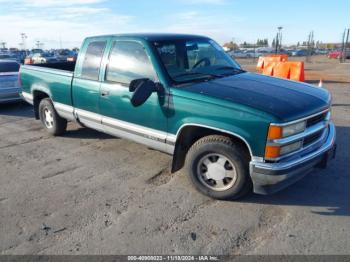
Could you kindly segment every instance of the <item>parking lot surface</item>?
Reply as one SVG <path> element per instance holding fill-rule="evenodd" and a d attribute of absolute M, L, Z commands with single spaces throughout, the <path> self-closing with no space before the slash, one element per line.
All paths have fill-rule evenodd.
<path fill-rule="evenodd" d="M 350 64 L 339 65 L 336 61 L 320 59 L 306 65 L 306 79 L 313 84 L 318 84 L 319 79 L 323 78 L 325 88 L 329 89 L 333 96 L 333 120 L 337 127 L 337 157 L 326 170 L 316 170 L 286 190 L 270 196 L 251 195 L 239 201 L 218 201 L 205 197 L 196 191 L 182 172 L 170 174 L 169 169 L 171 157 L 138 144 L 113 137 L 70 123 L 65 137 L 51 138 L 43 129 L 39 121 L 34 120 L 32 108 L 24 103 L 0 106 L 0 254 L 350 254 Z M 255 63 L 241 60 L 243 67 L 253 71 Z"/>

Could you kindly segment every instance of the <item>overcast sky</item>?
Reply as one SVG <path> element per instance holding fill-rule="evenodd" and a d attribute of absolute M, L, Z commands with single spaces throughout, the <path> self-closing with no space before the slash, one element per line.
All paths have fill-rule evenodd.
<path fill-rule="evenodd" d="M 24 32 L 28 35 L 27 48 L 32 48 L 36 40 L 42 41 L 46 48 L 60 48 L 60 41 L 64 47 L 79 47 L 83 38 L 87 36 L 113 33 L 136 32 L 176 32 L 202 34 L 207 35 L 222 43 L 233 39 L 237 42 L 254 42 L 259 38 L 269 38 L 270 44 L 275 34 L 278 26 L 284 26 L 283 34 L 284 43 L 293 43 L 305 41 L 309 32 L 314 29 L 315 39 L 325 42 L 340 42 L 345 27 L 350 27 L 350 0 L 320 0 L 316 1 L 310 0 L 196 0 L 54 0 L 0 0 L 0 41 L 6 41 L 8 47 L 18 47 L 20 41 L 20 33 Z"/>

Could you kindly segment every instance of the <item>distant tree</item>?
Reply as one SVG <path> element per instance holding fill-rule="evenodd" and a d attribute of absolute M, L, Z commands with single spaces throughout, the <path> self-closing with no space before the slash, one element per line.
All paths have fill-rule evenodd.
<path fill-rule="evenodd" d="M 300 45 L 300 42 L 297 42 L 297 47 L 301 46 Z"/>
<path fill-rule="evenodd" d="M 237 50 L 239 48 L 237 44 L 232 41 L 231 42 L 225 43 L 226 44 L 222 45 L 230 50 Z"/>
<path fill-rule="evenodd" d="M 253 48 L 257 47 L 257 44 L 247 43 L 245 40 L 241 45 L 240 43 L 240 47 L 245 48 Z"/>
<path fill-rule="evenodd" d="M 258 39 L 256 43 L 256 46 L 259 47 L 264 47 L 268 46 L 268 39 Z"/>
<path fill-rule="evenodd" d="M 272 42 L 272 47 L 275 48 L 276 46 L 276 44 L 275 37 Z"/>

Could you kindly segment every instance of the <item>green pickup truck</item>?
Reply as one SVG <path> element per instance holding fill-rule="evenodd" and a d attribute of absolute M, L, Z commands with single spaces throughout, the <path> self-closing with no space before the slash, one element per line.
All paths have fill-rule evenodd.
<path fill-rule="evenodd" d="M 214 41 L 204 36 L 172 34 L 124 34 L 85 38 L 76 62 L 20 67 L 20 78 L 23 98 L 34 106 L 35 116 L 53 136 L 64 135 L 68 121 L 75 121 L 84 126 L 119 137 L 132 140 L 173 156 L 172 163 L 172 173 L 184 167 L 194 185 L 200 192 L 217 199 L 236 199 L 251 191 L 261 194 L 269 194 L 280 190 L 300 179 L 315 167 L 325 168 L 329 160 L 335 157 L 335 128 L 330 120 L 331 108 L 331 97 L 328 91 L 306 84 L 246 72 Z"/>

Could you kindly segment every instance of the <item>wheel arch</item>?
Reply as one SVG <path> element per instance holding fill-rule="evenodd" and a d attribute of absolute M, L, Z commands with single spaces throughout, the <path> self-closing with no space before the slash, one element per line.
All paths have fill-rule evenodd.
<path fill-rule="evenodd" d="M 45 98 L 50 98 L 49 92 L 45 91 L 47 90 L 38 89 L 34 89 L 33 91 L 32 89 L 33 99 L 33 104 L 34 108 L 35 118 L 37 119 L 41 118 L 39 116 L 39 105 L 41 100 Z"/>
<path fill-rule="evenodd" d="M 172 172 L 175 172 L 181 169 L 184 165 L 187 152 L 194 143 L 200 139 L 206 136 L 213 135 L 221 135 L 229 137 L 237 144 L 241 146 L 248 158 L 252 159 L 253 157 L 252 149 L 246 139 L 236 133 L 218 128 L 213 127 L 199 124 L 185 124 L 179 128 L 176 137 L 175 141 L 175 145 L 172 164 Z"/>

